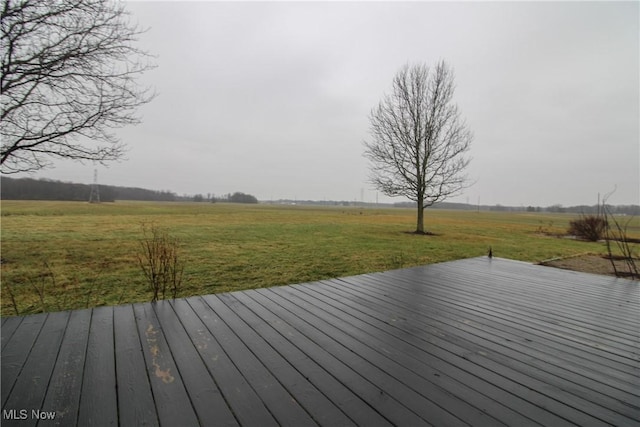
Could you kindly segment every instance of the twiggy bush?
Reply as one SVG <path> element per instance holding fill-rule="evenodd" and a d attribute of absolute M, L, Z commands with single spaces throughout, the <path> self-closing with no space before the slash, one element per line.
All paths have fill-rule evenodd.
<path fill-rule="evenodd" d="M 603 216 L 595 215 L 580 215 L 582 216 L 578 219 L 570 221 L 569 226 L 568 233 L 590 241 L 598 241 L 602 239 L 606 231 L 606 227 L 607 223 L 605 218 Z"/>
<path fill-rule="evenodd" d="M 139 264 L 149 284 L 153 294 L 152 298 L 152 302 L 158 301 L 160 294 L 164 300 L 167 292 L 171 292 L 172 298 L 176 298 L 178 292 L 181 286 L 184 266 L 180 258 L 179 242 L 177 238 L 171 237 L 167 231 L 162 229 L 155 225 L 142 225 L 143 237 L 141 241 L 141 249 L 138 255 Z"/>
<path fill-rule="evenodd" d="M 625 277 L 636 280 L 640 280 L 640 269 L 637 263 L 638 257 L 636 253 L 637 246 L 632 244 L 627 232 L 628 226 L 633 217 L 629 218 L 623 225 L 611 213 L 607 206 L 603 204 L 604 210 L 606 217 L 607 226 L 606 230 L 605 239 L 609 258 L 616 276 L 621 277 Z M 614 241 L 621 255 L 618 257 L 623 260 L 628 271 L 624 272 L 618 270 L 615 261 L 616 257 L 613 253 L 612 248 L 611 241 Z"/>

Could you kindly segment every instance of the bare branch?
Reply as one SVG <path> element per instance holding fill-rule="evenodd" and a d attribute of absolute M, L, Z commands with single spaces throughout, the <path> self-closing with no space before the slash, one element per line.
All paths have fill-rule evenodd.
<path fill-rule="evenodd" d="M 112 131 L 117 128 L 141 122 L 133 112 L 156 96 L 149 88 L 140 88 L 136 80 L 139 75 L 155 67 L 149 62 L 151 55 L 135 46 L 139 35 L 145 32 L 129 21 L 129 15 L 120 3 L 104 0 L 2 0 L 1 74 L 0 81 L 2 108 L 0 116 L 0 134 L 2 138 L 0 153 L 0 170 L 4 173 L 33 171 L 49 166 L 51 157 L 104 162 L 119 159 L 124 155 L 124 148 Z"/>

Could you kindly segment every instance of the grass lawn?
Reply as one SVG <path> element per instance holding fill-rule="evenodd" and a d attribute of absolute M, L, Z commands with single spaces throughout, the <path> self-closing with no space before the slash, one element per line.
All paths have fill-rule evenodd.
<path fill-rule="evenodd" d="M 107 203 L 3 201 L 1 209 L 2 315 L 15 315 L 13 300 L 22 314 L 145 301 L 151 300 L 151 293 L 137 261 L 143 224 L 156 224 L 180 240 L 185 269 L 181 296 L 219 292 L 297 283 L 484 255 L 491 245 L 495 256 L 533 262 L 586 252 L 605 253 L 604 244 L 580 242 L 553 236 L 565 232 L 569 221 L 577 215 L 560 214 L 450 211 L 426 210 L 425 227 L 436 235 L 420 236 L 408 233 L 415 229 L 415 211 L 410 209 L 362 209 L 358 208 L 190 203 L 126 202 Z M 631 231 L 636 236 L 640 228 L 636 218 Z"/>

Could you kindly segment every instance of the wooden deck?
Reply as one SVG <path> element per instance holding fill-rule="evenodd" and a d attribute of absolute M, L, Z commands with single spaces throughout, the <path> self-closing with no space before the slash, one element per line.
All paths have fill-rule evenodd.
<path fill-rule="evenodd" d="M 167 301 L 2 319 L 1 364 L 2 425 L 41 425 L 268 426 L 272 425 L 451 426 L 607 425 L 640 426 L 640 287 L 637 282 L 572 272 L 501 259 L 476 258 L 426 266 L 304 284 Z"/>

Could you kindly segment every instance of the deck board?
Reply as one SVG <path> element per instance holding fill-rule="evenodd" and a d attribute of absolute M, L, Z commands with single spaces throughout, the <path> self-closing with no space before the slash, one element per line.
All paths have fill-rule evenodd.
<path fill-rule="evenodd" d="M 198 425 L 198 420 L 188 395 L 166 339 L 156 316 L 154 307 L 149 304 L 134 304 L 134 313 L 143 350 L 142 350 L 159 420 L 167 425 Z"/>
<path fill-rule="evenodd" d="M 380 389 L 382 394 L 393 398 L 424 420 L 428 420 L 435 425 L 441 425 L 447 420 L 450 425 L 464 425 L 459 418 L 436 404 L 425 396 L 426 392 L 437 394 L 437 390 L 425 387 L 420 390 L 415 377 L 401 365 L 380 355 L 378 352 L 351 338 L 338 327 L 315 317 L 307 310 L 303 310 L 274 295 L 268 295 L 274 292 L 268 290 L 258 290 L 260 294 L 264 296 L 263 303 L 274 303 L 282 308 L 283 320 L 296 325 L 296 328 L 312 340 L 318 343 L 335 357 L 341 360 L 357 373 L 368 379 Z"/>
<path fill-rule="evenodd" d="M 350 367 L 348 363 L 358 363 L 335 355 L 327 349 L 323 342 L 310 338 L 300 330 L 300 324 L 292 325 L 279 316 L 284 311 L 274 306 L 267 301 L 262 300 L 267 306 L 260 305 L 260 295 L 255 291 L 248 291 L 233 296 L 240 298 L 250 298 L 247 305 L 266 322 L 274 326 L 281 334 L 310 358 L 317 362 L 320 366 L 360 397 L 386 420 L 397 425 L 415 425 L 423 422 L 416 414 L 396 400 L 391 398 L 379 387 L 375 385 L 371 377 L 363 375 Z"/>
<path fill-rule="evenodd" d="M 245 307 L 227 294 L 216 298 L 206 298 L 208 304 L 218 313 L 226 319 L 227 324 L 234 332 L 247 346 L 255 356 L 255 362 L 263 364 L 289 392 L 295 401 L 299 402 L 306 412 L 320 424 L 331 425 L 356 425 L 307 379 L 299 372 L 284 358 L 271 347 L 269 340 L 273 335 L 263 338 L 250 328 L 234 310 L 241 310 Z"/>
<path fill-rule="evenodd" d="M 1 326 L 2 334 L 0 338 L 1 348 L 4 349 L 6 344 L 8 343 L 11 337 L 15 331 L 20 325 L 24 318 L 22 317 L 3 317 Z"/>
<path fill-rule="evenodd" d="M 319 307 L 308 300 L 301 298 L 285 289 L 273 289 L 272 292 L 278 294 L 282 299 L 280 305 L 290 304 L 298 315 L 306 319 L 312 319 L 314 327 L 323 330 L 346 348 L 361 355 L 384 372 L 395 372 L 394 378 L 412 389 L 426 399 L 428 403 L 420 403 L 423 411 L 427 412 L 436 425 L 441 425 L 453 415 L 465 422 L 470 423 L 472 419 L 476 425 L 499 425 L 496 419 L 488 419 L 485 414 L 465 401 L 464 389 L 446 390 L 428 374 L 422 374 L 421 370 L 422 366 L 401 352 L 397 351 L 391 346 L 379 339 L 378 333 L 369 333 L 367 325 L 355 325 L 351 318 L 340 316 L 338 312 L 325 305 Z M 286 299 L 288 303 L 281 303 Z"/>
<path fill-rule="evenodd" d="M 114 308 L 113 318 L 114 326 L 114 344 L 119 424 L 123 426 L 130 425 L 144 425 L 155 426 L 159 425 L 154 399 L 147 372 L 148 368 L 142 351 L 141 338 L 138 334 L 138 330 L 132 306 L 119 306 Z M 98 383 L 93 387 L 99 387 Z"/>
<path fill-rule="evenodd" d="M 598 375 L 606 372 L 594 370 L 603 368 L 601 358 L 574 345 L 566 345 L 569 335 L 564 332 L 564 340 L 553 337 L 545 336 L 538 325 L 532 327 L 534 322 L 524 323 L 515 321 L 513 317 L 505 317 L 500 315 L 499 309 L 493 311 L 479 310 L 473 306 L 464 307 L 459 304 L 452 309 L 446 306 L 446 301 L 439 300 L 432 303 L 424 301 L 423 305 L 427 310 L 438 308 L 441 318 L 431 318 L 436 322 L 456 327 L 464 331 L 469 331 L 481 336 L 481 340 L 488 344 L 493 342 L 507 347 L 520 349 L 522 353 L 547 353 L 543 356 L 546 364 L 558 358 L 561 367 L 567 370 L 566 363 L 573 364 L 567 368 L 571 370 L 575 363 L 578 368 Z M 629 359 L 624 359 L 619 363 L 608 354 L 608 359 L 605 369 L 610 376 L 604 379 L 605 383 L 611 381 L 611 376 L 617 377 L 622 381 L 628 380 L 638 373 L 637 368 L 629 364 Z M 332 292 L 339 293 L 348 288 L 343 284 L 334 287 Z M 460 321 L 461 308 L 471 308 L 464 313 L 465 319 Z M 353 290 L 353 297 L 357 297 L 362 291 L 361 287 Z M 369 284 L 367 291 L 375 292 L 375 285 Z M 383 295 L 384 289 L 380 289 L 378 295 L 385 299 Z M 436 325 L 432 321 L 429 325 Z M 519 340 L 512 340 L 516 336 Z M 522 356 L 511 356 L 517 358 Z"/>
<path fill-rule="evenodd" d="M 487 396 L 486 383 L 480 383 L 477 378 L 463 371 L 455 369 L 445 361 L 438 359 L 415 343 L 415 337 L 407 332 L 394 327 L 372 315 L 353 308 L 353 306 L 336 299 L 334 295 L 324 293 L 322 287 L 299 287 L 301 293 L 305 293 L 323 303 L 332 306 L 334 315 L 345 319 L 355 325 L 359 325 L 364 334 L 370 335 L 366 339 L 378 342 L 388 356 L 408 367 L 414 372 L 446 391 L 476 405 L 492 417 L 491 424 L 496 425 L 503 423 L 509 425 L 539 425 L 529 420 L 523 420 L 521 415 L 500 401 L 510 397 L 493 388 Z"/>
<path fill-rule="evenodd" d="M 471 323 L 466 321 L 458 322 L 446 321 L 438 316 L 427 315 L 429 319 L 427 325 L 438 327 L 445 338 L 441 341 L 445 348 L 452 349 L 454 345 L 461 349 L 456 354 L 473 361 L 478 358 L 489 358 L 489 360 L 483 360 L 481 364 L 504 376 L 517 379 L 526 386 L 532 389 L 542 388 L 542 384 L 546 384 L 545 396 L 553 400 L 559 396 L 558 387 L 569 387 L 570 382 L 559 380 L 556 376 L 566 372 L 562 369 L 553 370 L 548 357 L 544 357 L 544 363 L 537 363 L 536 359 L 529 357 L 531 351 L 524 351 L 520 353 L 510 350 L 496 341 L 492 341 L 492 337 L 483 331 L 483 327 L 476 327 L 473 333 L 467 331 L 473 327 Z M 585 410 L 599 411 L 600 415 L 606 417 L 607 408 L 591 408 L 593 404 L 599 405 L 605 396 L 592 394 L 588 389 L 582 393 L 583 400 L 571 395 L 565 396 L 574 406 L 578 406 Z M 419 324 L 423 322 L 418 315 L 411 319 L 413 323 Z M 623 409 L 625 405 L 617 405 L 616 400 L 609 403 Z M 581 414 L 575 413 L 572 415 L 580 418 Z M 520 360 L 527 359 L 528 365 Z M 584 378 L 578 378 L 585 384 Z M 564 415 L 569 416 L 569 410 Z M 588 403 L 585 399 L 593 400 Z M 554 404 L 550 400 L 547 404 Z"/>
<path fill-rule="evenodd" d="M 56 361 L 67 324 L 70 316 L 70 312 L 58 312 L 48 314 L 38 336 L 17 378 L 14 386 L 7 398 L 5 406 L 9 408 L 26 408 L 29 413 L 34 409 L 40 410 L 42 406 Z M 20 424 L 27 426 L 36 426 L 37 420 L 30 416 Z M 14 333 L 13 339 L 17 338 Z M 7 422 L 3 420 L 3 425 Z"/>
<path fill-rule="evenodd" d="M 61 424 L 76 424 L 83 378 L 86 350 L 88 340 L 91 311 L 87 310 L 72 311 L 60 345 L 60 350 L 55 364 L 42 408 L 43 411 L 56 412 L 56 417 Z"/>
<path fill-rule="evenodd" d="M 19 325 L 12 335 L 8 331 L 6 346 L 2 348 L 1 355 L 1 393 L 2 407 L 4 407 L 17 378 L 21 371 L 47 317 L 46 313 L 40 315 L 28 316 L 27 318 L 15 318 L 21 323 L 15 322 L 11 322 L 16 325 Z M 5 334 L 3 327 L 1 331 L 3 338 Z"/>
<path fill-rule="evenodd" d="M 182 304 L 179 315 L 200 355 L 212 376 L 216 379 L 218 385 L 230 409 L 240 424 L 245 425 L 257 425 L 261 423 L 266 426 L 277 425 L 277 423 L 256 392 L 245 378 L 218 341 L 223 339 L 222 332 L 218 330 L 216 324 L 220 321 L 210 313 L 205 302 L 200 297 L 189 299 L 187 304 Z"/>
<path fill-rule="evenodd" d="M 388 423 L 383 423 L 379 413 L 365 402 L 362 397 L 355 393 L 335 376 L 323 368 L 324 363 L 331 364 L 331 358 L 325 357 L 313 348 L 310 342 L 296 339 L 296 331 L 280 322 L 267 320 L 269 315 L 266 311 L 253 304 L 251 299 L 244 293 L 234 293 L 219 297 L 232 306 L 239 316 L 258 334 L 262 337 L 303 376 L 314 385 L 330 400 L 336 410 L 340 410 L 358 425 L 392 425 Z M 348 382 L 348 378 L 342 376 L 341 379 Z M 252 309 L 247 308 L 252 305 Z"/>
<path fill-rule="evenodd" d="M 2 425 L 31 425 L 128 426 L 132 425 L 275 426 L 383 426 L 394 425 L 501 426 L 640 425 L 640 290 L 638 282 L 556 269 L 503 259 L 474 258 L 432 265 L 287 286 L 164 301 L 1 319 Z M 40 411 L 56 413 L 54 421 L 37 420 Z"/>
<path fill-rule="evenodd" d="M 229 324 L 233 324 L 236 320 L 225 310 L 221 308 L 222 303 L 216 295 L 210 295 L 203 298 L 207 305 L 213 309 L 209 321 L 216 324 L 216 335 L 221 346 L 259 397 L 276 420 L 281 425 L 302 426 L 315 425 L 314 420 L 310 416 L 281 384 L 276 376 L 268 370 L 260 360 L 250 351 L 248 347 L 233 331 Z"/>
<path fill-rule="evenodd" d="M 89 425 L 98 426 L 114 426 L 118 424 L 118 412 L 116 382 L 116 370 L 114 344 L 114 325 L 113 318 L 115 310 L 111 307 L 100 307 L 92 310 L 91 323 L 89 329 L 83 380 L 80 396 L 80 405 L 78 413 L 78 425 L 83 426 Z"/>
<path fill-rule="evenodd" d="M 182 324 L 176 314 L 172 305 L 162 304 L 157 306 L 156 314 L 160 323 L 160 328 L 164 333 L 179 372 L 192 404 L 199 420 L 216 420 L 216 425 L 224 426 L 237 424 L 233 415 L 227 406 L 216 384 L 199 356 Z"/>

